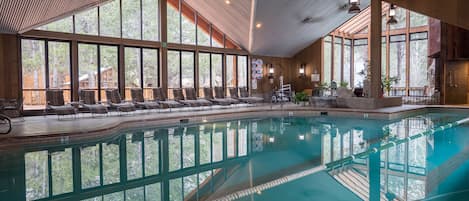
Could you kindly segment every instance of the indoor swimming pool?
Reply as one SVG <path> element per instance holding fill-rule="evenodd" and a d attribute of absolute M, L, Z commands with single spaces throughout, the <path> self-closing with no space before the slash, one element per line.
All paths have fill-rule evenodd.
<path fill-rule="evenodd" d="M 283 200 L 447 200 L 463 200 L 469 187 L 469 135 L 469 128 L 466 124 L 458 125 L 453 123 L 468 117 L 462 113 L 429 112 L 394 120 L 380 120 L 323 116 L 297 117 L 293 116 L 252 118 L 194 124 L 183 124 L 166 127 L 150 127 L 124 130 L 113 135 L 90 140 L 44 145 L 39 144 L 0 151 L 0 200 L 16 201 L 31 200 L 85 200 L 90 201 L 113 200 L 172 200 L 253 200 L 260 201 Z M 255 188 L 268 183 L 268 188 Z M 431 134 L 430 129 L 438 129 Z"/>

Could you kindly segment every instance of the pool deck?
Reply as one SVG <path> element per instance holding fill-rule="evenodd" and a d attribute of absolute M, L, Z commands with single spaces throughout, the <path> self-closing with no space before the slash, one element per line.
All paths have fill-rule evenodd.
<path fill-rule="evenodd" d="M 426 106 L 408 105 L 370 110 L 364 110 L 344 108 L 315 108 L 308 106 L 302 106 L 293 104 L 277 105 L 264 104 L 255 106 L 242 106 L 226 108 L 183 108 L 170 110 L 152 111 L 139 111 L 129 114 L 120 114 L 116 112 L 112 112 L 106 116 L 98 116 L 94 117 L 89 114 L 85 113 L 77 115 L 76 118 L 70 117 L 60 117 L 60 119 L 55 115 L 26 117 L 13 120 L 13 129 L 11 133 L 7 135 L 0 135 L 0 145 L 13 142 L 35 141 L 41 138 L 50 137 L 60 137 L 61 141 L 70 139 L 68 137 L 102 136 L 100 134 L 115 132 L 130 127 L 159 126 L 179 124 L 181 119 L 189 119 L 189 123 L 199 123 L 231 119 L 265 116 L 287 116 L 291 115 L 300 116 L 316 116 L 321 114 L 321 112 L 327 112 L 327 115 L 332 116 L 352 117 L 366 119 L 392 119 L 410 115 L 425 111 L 425 108 L 442 108 L 469 109 L 467 106 Z"/>

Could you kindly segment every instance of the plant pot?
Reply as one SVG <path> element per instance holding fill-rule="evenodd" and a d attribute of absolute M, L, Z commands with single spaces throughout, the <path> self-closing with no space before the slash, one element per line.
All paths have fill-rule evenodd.
<path fill-rule="evenodd" d="M 363 97 L 363 95 L 364 89 L 362 88 L 355 88 L 353 92 L 354 93 L 356 97 Z"/>

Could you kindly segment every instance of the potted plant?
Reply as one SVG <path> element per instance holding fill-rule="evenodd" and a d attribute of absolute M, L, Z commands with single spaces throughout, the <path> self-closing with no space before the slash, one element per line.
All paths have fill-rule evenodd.
<path fill-rule="evenodd" d="M 304 106 L 308 100 L 308 96 L 306 92 L 297 92 L 299 93 L 295 93 L 294 98 L 293 96 L 294 103 L 298 104 L 302 103 L 301 104 Z"/>
<path fill-rule="evenodd" d="M 349 97 L 353 96 L 352 93 L 353 93 L 348 87 L 349 83 L 344 81 L 342 81 L 342 83 L 341 81 L 337 90 L 337 96 L 340 97 Z"/>
<path fill-rule="evenodd" d="M 396 84 L 399 80 L 398 78 L 394 76 L 395 77 L 387 77 L 383 76 L 381 80 L 382 80 L 382 86 L 383 92 L 384 90 L 389 97 L 390 91 L 391 89 L 393 84 Z"/>

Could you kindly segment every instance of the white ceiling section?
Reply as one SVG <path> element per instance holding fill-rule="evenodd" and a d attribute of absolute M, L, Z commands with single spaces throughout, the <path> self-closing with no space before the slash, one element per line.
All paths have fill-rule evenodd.
<path fill-rule="evenodd" d="M 204 17 L 228 36 L 244 49 L 248 50 L 249 38 L 250 19 L 251 13 L 251 0 L 230 0 L 230 4 L 226 4 L 224 0 L 185 0 L 186 4 L 187 3 Z"/>
<path fill-rule="evenodd" d="M 110 0 L 0 0 L 0 33 L 22 33 L 42 25 L 71 15 L 77 12 Z"/>
<path fill-rule="evenodd" d="M 348 13 L 348 7 L 344 6 L 348 4 L 348 0 L 257 0 L 257 4 L 255 10 L 255 23 L 259 22 L 263 24 L 261 29 L 253 29 L 252 47 L 249 51 L 253 54 L 258 55 L 285 57 L 291 57 L 325 35 L 329 33 L 354 16 Z M 371 0 L 361 0 L 360 8 L 366 8 L 369 4 Z M 302 20 L 310 16 L 312 22 L 302 24 Z"/>

